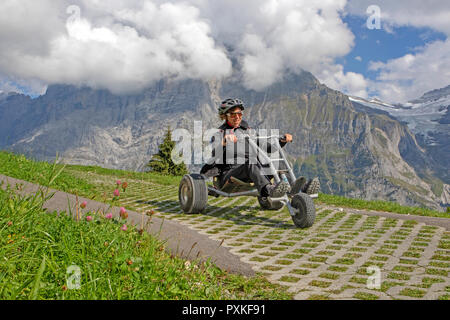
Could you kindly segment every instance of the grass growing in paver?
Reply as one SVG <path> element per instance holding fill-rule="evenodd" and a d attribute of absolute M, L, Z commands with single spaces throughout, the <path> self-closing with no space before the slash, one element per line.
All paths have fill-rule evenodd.
<path fill-rule="evenodd" d="M 330 271 L 341 272 L 346 272 L 348 269 L 348 267 L 338 266 L 331 266 L 326 269 Z"/>
<path fill-rule="evenodd" d="M 353 265 L 355 263 L 354 259 L 350 258 L 340 258 L 335 261 L 335 263 L 339 264 L 348 265 Z"/>
<path fill-rule="evenodd" d="M 331 256 L 335 255 L 335 252 L 333 251 L 320 251 L 316 253 L 316 255 L 320 255 Z"/>
<path fill-rule="evenodd" d="M 399 295 L 404 296 L 412 297 L 417 298 L 422 298 L 426 293 L 427 292 L 419 289 L 404 288 L 404 289 L 399 292 Z"/>
<path fill-rule="evenodd" d="M 321 278 L 329 279 L 331 280 L 335 280 L 339 278 L 340 276 L 339 274 L 333 273 L 323 273 L 318 276 Z"/>
<path fill-rule="evenodd" d="M 282 267 L 267 265 L 269 266 L 265 266 L 261 268 L 262 270 L 273 271 L 278 271 L 282 269 Z"/>
<path fill-rule="evenodd" d="M 380 298 L 377 295 L 364 292 L 356 292 L 353 297 L 353 298 L 361 300 L 377 300 Z"/>
<path fill-rule="evenodd" d="M 361 284 L 367 284 L 367 278 L 353 276 L 353 277 L 349 279 L 349 283 L 350 282 Z"/>
<path fill-rule="evenodd" d="M 446 241 L 443 240 L 439 241 L 439 243 L 438 248 L 443 249 L 450 249 L 450 241 Z"/>
<path fill-rule="evenodd" d="M 263 256 L 273 257 L 279 254 L 278 252 L 261 252 L 263 253 L 258 253 Z"/>
<path fill-rule="evenodd" d="M 270 258 L 259 257 L 258 256 L 250 258 L 250 261 L 260 262 L 264 262 L 268 260 Z"/>
<path fill-rule="evenodd" d="M 301 278 L 290 276 L 283 276 L 278 280 L 284 282 L 295 283 L 299 281 L 300 279 Z"/>
<path fill-rule="evenodd" d="M 415 246 L 425 247 L 429 246 L 429 243 L 427 242 L 413 242 L 412 245 Z"/>
<path fill-rule="evenodd" d="M 320 265 L 321 264 L 309 263 L 304 263 L 300 265 L 300 267 L 312 269 L 315 269 L 319 267 Z"/>
<path fill-rule="evenodd" d="M 388 274 L 387 278 L 391 279 L 402 280 L 410 280 L 410 275 L 403 273 L 392 272 Z"/>
<path fill-rule="evenodd" d="M 342 249 L 342 248 L 341 246 L 331 245 L 329 246 L 327 246 L 326 249 L 329 250 L 334 250 L 338 251 Z"/>
<path fill-rule="evenodd" d="M 327 257 L 313 256 L 315 257 L 311 257 L 307 260 L 313 262 L 318 262 L 322 263 L 326 262 L 328 258 Z"/>
<path fill-rule="evenodd" d="M 390 289 L 397 286 L 402 286 L 406 284 L 402 282 L 387 281 L 383 281 L 379 290 L 383 292 L 387 292 Z"/>
<path fill-rule="evenodd" d="M 392 255 L 394 251 L 395 250 L 380 249 L 376 251 L 375 250 L 375 254 L 386 255 Z"/>
<path fill-rule="evenodd" d="M 371 255 L 370 260 L 379 261 L 386 261 L 390 258 L 386 256 L 382 256 L 374 255 L 376 256 L 372 256 Z"/>
<path fill-rule="evenodd" d="M 301 245 L 302 247 L 309 248 L 315 248 L 320 245 L 316 243 L 305 243 Z"/>
<path fill-rule="evenodd" d="M 289 248 L 283 247 L 271 247 L 268 249 L 275 251 L 285 251 Z"/>
<path fill-rule="evenodd" d="M 427 268 L 425 272 L 427 273 L 425 274 L 436 275 L 447 277 L 448 273 L 448 271 L 447 270 L 431 268 Z"/>
<path fill-rule="evenodd" d="M 295 269 L 290 272 L 296 274 L 301 275 L 307 275 L 311 272 L 310 270 L 302 269 Z"/>
<path fill-rule="evenodd" d="M 366 252 L 367 250 L 367 248 L 366 248 L 352 247 L 354 248 L 350 248 L 349 251 L 360 252 Z"/>
<path fill-rule="evenodd" d="M 423 278 L 422 279 L 422 284 L 429 286 L 430 286 L 436 283 L 440 283 L 445 282 L 445 280 L 441 278 L 437 278 L 425 277 Z"/>
<path fill-rule="evenodd" d="M 417 252 L 409 251 L 407 251 L 403 253 L 402 257 L 420 258 L 421 256 L 421 254 Z"/>
<path fill-rule="evenodd" d="M 361 267 L 365 267 L 364 268 L 376 266 L 376 267 L 383 268 L 385 264 L 381 262 L 372 261 L 368 260 L 370 261 L 366 261 Z"/>
<path fill-rule="evenodd" d="M 393 271 L 408 272 L 412 272 L 416 269 L 414 267 L 406 266 L 396 265 L 398 266 L 396 266 L 392 269 Z"/>
<path fill-rule="evenodd" d="M 310 287 L 311 286 L 323 288 L 327 288 L 332 284 L 331 282 L 316 280 L 314 280 L 309 283 Z"/>
<path fill-rule="evenodd" d="M 287 254 L 283 256 L 282 257 L 282 258 L 291 259 L 299 259 L 303 257 L 303 255 L 297 254 Z"/>
<path fill-rule="evenodd" d="M 403 264 L 416 265 L 420 262 L 418 260 L 408 259 L 404 259 L 400 258 L 399 263 Z"/>
<path fill-rule="evenodd" d="M 277 260 L 276 259 L 275 264 L 282 265 L 289 265 L 293 263 L 293 261 L 292 260 L 280 259 L 281 260 Z"/>
<path fill-rule="evenodd" d="M 440 268 L 450 268 L 450 263 L 439 262 L 431 261 L 429 262 L 429 266 L 432 266 Z"/>
<path fill-rule="evenodd" d="M 242 253 L 248 253 L 249 254 L 255 252 L 254 250 L 248 249 L 242 249 L 237 252 Z"/>
<path fill-rule="evenodd" d="M 295 249 L 291 252 L 303 254 L 307 254 L 307 253 L 311 252 L 311 249 L 299 248 L 300 249 Z"/>
<path fill-rule="evenodd" d="M 331 300 L 331 298 L 330 297 L 325 295 L 313 294 L 314 295 L 310 295 L 307 300 Z"/>

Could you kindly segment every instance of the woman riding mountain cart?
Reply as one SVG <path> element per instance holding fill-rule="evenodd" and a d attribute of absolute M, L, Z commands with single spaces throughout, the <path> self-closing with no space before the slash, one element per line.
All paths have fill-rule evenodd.
<path fill-rule="evenodd" d="M 315 208 L 312 198 L 316 198 L 320 187 L 319 180 L 316 178 L 307 182 L 304 177 L 296 179 L 282 149 L 286 144 L 292 142 L 292 135 L 286 133 L 283 137 L 275 136 L 260 136 L 255 133 L 242 118 L 245 107 L 242 101 L 238 99 L 227 99 L 219 106 L 219 116 L 225 122 L 219 129 L 219 134 L 213 137 L 212 141 L 213 147 L 212 158 L 203 167 L 200 174 L 185 175 L 180 183 L 179 192 L 180 204 L 185 213 L 197 213 L 203 211 L 207 203 L 208 195 L 229 197 L 242 196 L 257 196 L 260 204 L 264 210 L 279 210 L 286 204 L 296 226 L 303 228 L 312 226 L 315 219 Z M 206 182 L 207 178 L 213 178 L 214 187 L 207 187 Z M 268 156 L 278 153 L 279 157 Z M 274 183 L 270 183 L 273 178 Z"/>

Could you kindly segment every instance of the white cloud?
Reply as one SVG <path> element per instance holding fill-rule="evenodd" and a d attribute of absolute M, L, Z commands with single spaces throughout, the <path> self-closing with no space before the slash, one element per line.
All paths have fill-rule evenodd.
<path fill-rule="evenodd" d="M 68 16 L 64 5 L 55 6 L 47 0 L 36 0 L 23 2 L 10 1 L 0 2 L 0 19 L 4 27 L 0 37 L 2 44 L 6 42 L 13 50 L 1 50 L 0 55 L 0 72 L 21 79 L 39 79 L 45 83 L 61 83 L 87 85 L 97 88 L 106 88 L 117 93 L 137 91 L 146 87 L 156 80 L 168 77 L 202 79 L 218 78 L 228 76 L 231 72 L 231 62 L 223 49 L 217 46 L 210 34 L 210 26 L 200 16 L 199 10 L 191 5 L 166 3 L 158 5 L 146 0 L 141 6 L 124 8 L 119 6 L 110 12 L 105 11 L 102 16 L 98 7 L 100 1 L 92 3 L 93 10 L 86 9 L 89 3 L 85 2 L 79 18 L 75 12 Z M 29 21 L 26 15 L 31 12 L 38 17 Z M 49 14 L 54 16 L 49 18 L 51 23 L 44 22 Z M 36 43 L 28 42 L 38 36 Z M 15 34 L 19 36 L 17 41 L 14 41 Z M 34 8 L 40 9 L 33 13 Z"/>
<path fill-rule="evenodd" d="M 352 72 L 345 73 L 342 65 L 335 65 L 324 68 L 320 74 L 318 74 L 319 79 L 325 83 L 331 88 L 337 90 L 342 91 L 350 95 L 364 98 L 368 97 L 367 87 L 368 89 L 368 82 L 363 75 Z"/>
<path fill-rule="evenodd" d="M 445 41 L 437 41 L 420 48 L 413 54 L 408 54 L 400 58 L 391 60 L 385 63 L 381 62 L 372 62 L 369 69 L 380 72 L 378 78 L 372 85 L 376 88 L 379 93 L 380 98 L 390 102 L 405 102 L 419 97 L 428 91 L 444 87 L 450 85 L 450 38 Z"/>
<path fill-rule="evenodd" d="M 247 87 L 257 89 L 270 84 L 278 80 L 284 71 L 290 71 L 297 72 L 303 69 L 317 74 L 325 67 L 333 66 L 335 58 L 344 56 L 350 52 L 354 44 L 354 36 L 343 22 L 339 14 L 344 8 L 347 1 L 321 1 L 293 0 L 239 1 L 220 1 L 202 2 L 204 11 L 208 13 L 208 18 L 216 24 L 215 35 L 224 41 L 225 45 L 231 46 L 239 57 L 244 73 L 244 79 Z"/>
<path fill-rule="evenodd" d="M 353 46 L 354 36 L 341 19 L 340 12 L 345 8 L 346 0 L 328 0 L 319 2 L 306 0 L 219 0 L 215 1 L 199 0 L 110 0 L 64 0 L 56 2 L 48 0 L 5 0 L 0 3 L 0 42 L 10 49 L 0 51 L 0 72 L 12 79 L 41 81 L 42 85 L 56 83 L 87 85 L 97 88 L 106 88 L 118 93 L 139 90 L 148 86 L 154 81 L 165 77 L 202 79 L 226 77 L 231 74 L 231 59 L 237 59 L 246 87 L 259 90 L 282 78 L 286 71 L 297 72 L 303 69 L 316 74 L 333 68 L 335 58 L 344 56 L 350 52 Z M 65 12 L 72 3 L 81 9 L 79 19 L 75 11 Z M 337 79 L 343 78 L 338 74 Z"/>

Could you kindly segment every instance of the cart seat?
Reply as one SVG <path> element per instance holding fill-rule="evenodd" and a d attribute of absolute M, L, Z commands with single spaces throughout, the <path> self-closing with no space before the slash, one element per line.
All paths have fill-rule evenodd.
<path fill-rule="evenodd" d="M 236 178 L 232 176 L 226 181 L 224 185 L 220 188 L 219 181 L 218 177 L 214 177 L 213 181 L 216 188 L 217 189 L 223 192 L 228 193 L 232 193 L 249 191 L 254 190 L 256 189 L 255 185 L 252 181 L 251 183 L 245 182 Z"/>

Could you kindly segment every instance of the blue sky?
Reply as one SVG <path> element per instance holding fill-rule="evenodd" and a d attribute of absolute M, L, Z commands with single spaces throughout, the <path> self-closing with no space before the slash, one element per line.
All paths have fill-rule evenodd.
<path fill-rule="evenodd" d="M 383 27 L 383 23 L 380 29 L 369 30 L 366 25 L 367 19 L 363 17 L 354 15 L 348 15 L 342 18 L 355 36 L 355 45 L 351 52 L 346 56 L 342 58 L 338 58 L 336 62 L 342 64 L 345 72 L 353 72 L 363 74 L 367 79 L 376 80 L 378 72 L 369 70 L 369 66 L 370 62 L 387 62 L 390 60 L 400 58 L 410 53 L 414 53 L 416 49 L 424 46 L 437 40 L 445 41 L 447 37 L 444 33 L 436 31 L 430 28 L 406 27 L 397 27 L 392 30 L 386 31 Z M 361 57 L 361 61 L 355 58 Z"/>

